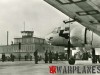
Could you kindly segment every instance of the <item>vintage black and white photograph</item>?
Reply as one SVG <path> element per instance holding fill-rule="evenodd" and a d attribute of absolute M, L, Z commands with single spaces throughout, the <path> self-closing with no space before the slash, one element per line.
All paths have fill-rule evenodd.
<path fill-rule="evenodd" d="M 92 75 L 100 75 L 100 0 L 0 0 L 0 75 Z"/>

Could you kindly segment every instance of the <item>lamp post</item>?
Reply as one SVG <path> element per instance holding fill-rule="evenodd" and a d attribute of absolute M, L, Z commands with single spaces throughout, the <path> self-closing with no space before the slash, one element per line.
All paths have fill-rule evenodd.
<path fill-rule="evenodd" d="M 70 57 L 70 22 L 69 23 L 69 34 L 68 45 L 68 60 Z M 69 16 L 69 21 L 70 21 L 70 17 Z"/>

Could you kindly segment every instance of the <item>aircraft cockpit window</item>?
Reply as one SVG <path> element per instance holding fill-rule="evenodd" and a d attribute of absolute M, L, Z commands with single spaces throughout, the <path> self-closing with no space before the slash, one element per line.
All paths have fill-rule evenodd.
<path fill-rule="evenodd" d="M 69 31 L 69 27 L 65 27 L 65 31 Z"/>
<path fill-rule="evenodd" d="M 52 33 L 56 34 L 54 33 L 59 33 L 61 28 L 62 27 L 57 27 L 59 28 L 55 28 L 52 32 Z"/>
<path fill-rule="evenodd" d="M 56 32 L 57 34 L 57 28 L 56 28 L 51 32 L 55 34 Z"/>
<path fill-rule="evenodd" d="M 50 41 L 54 38 L 52 37 L 50 37 L 49 40 Z"/>

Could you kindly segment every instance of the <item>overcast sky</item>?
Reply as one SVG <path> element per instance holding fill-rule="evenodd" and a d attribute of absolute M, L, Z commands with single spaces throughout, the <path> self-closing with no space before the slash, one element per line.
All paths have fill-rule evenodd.
<path fill-rule="evenodd" d="M 49 31 L 51 31 L 56 27 L 64 23 L 61 22 L 66 19 L 67 19 L 67 17 L 56 9 L 48 4 L 42 0 L 0 0 L 0 45 L 6 44 L 6 32 L 9 31 L 9 44 L 10 44 L 14 37 L 19 37 L 19 36 L 21 37 L 20 31 L 24 30 L 24 20 L 25 22 L 25 30 L 33 30 L 35 31 L 35 35 L 38 36 L 44 37 L 47 34 L 51 32 Z"/>

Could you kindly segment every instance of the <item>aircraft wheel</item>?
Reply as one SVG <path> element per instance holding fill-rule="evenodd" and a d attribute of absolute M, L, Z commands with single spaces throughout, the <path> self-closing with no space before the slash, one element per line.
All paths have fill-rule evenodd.
<path fill-rule="evenodd" d="M 74 65 L 75 63 L 75 58 L 74 57 L 70 57 L 68 61 L 68 62 L 70 65 Z"/>
<path fill-rule="evenodd" d="M 95 54 L 95 50 L 96 49 L 92 48 L 92 63 L 97 63 L 97 56 Z"/>
<path fill-rule="evenodd" d="M 100 59 L 98 61 L 100 64 Z"/>
<path fill-rule="evenodd" d="M 97 57 L 95 55 L 92 59 L 92 63 L 97 63 Z"/>
<path fill-rule="evenodd" d="M 100 64 L 100 56 L 98 56 L 98 61 Z"/>

